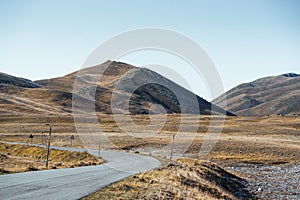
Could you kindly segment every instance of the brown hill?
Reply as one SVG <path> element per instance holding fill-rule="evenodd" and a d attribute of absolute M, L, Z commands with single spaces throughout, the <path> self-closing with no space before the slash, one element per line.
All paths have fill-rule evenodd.
<path fill-rule="evenodd" d="M 129 104 L 129 109 L 131 114 L 161 113 L 160 106 L 164 108 L 167 113 L 183 113 L 198 114 L 196 107 L 199 106 L 200 110 L 200 114 L 222 114 L 233 115 L 218 107 L 214 108 L 215 112 L 211 112 L 212 105 L 208 102 L 164 77 L 146 68 L 140 68 L 124 63 L 112 61 L 107 61 L 105 63 L 92 67 L 81 70 L 59 78 L 37 81 L 35 82 L 49 89 L 64 90 L 69 92 L 73 92 L 73 85 L 76 79 L 82 86 L 82 90 L 89 94 L 77 93 L 86 99 L 90 99 L 90 92 L 94 89 L 90 88 L 97 85 L 96 92 L 96 110 L 105 113 L 111 113 L 111 102 L 113 91 L 117 94 L 115 100 L 119 109 L 114 111 L 118 113 L 126 113 L 127 104 L 126 99 L 130 99 Z M 103 73 L 101 78 L 96 74 Z M 119 87 L 115 87 L 117 83 Z M 140 85 L 141 87 L 135 88 Z"/>
<path fill-rule="evenodd" d="M 112 113 L 111 102 L 113 91 L 116 95 L 115 102 L 119 108 L 113 112 L 122 113 L 126 113 L 128 102 L 124 101 L 129 98 L 129 110 L 131 114 L 162 113 L 161 106 L 168 113 L 183 113 L 198 114 L 197 107 L 200 107 L 200 114 L 222 114 L 233 115 L 218 107 L 214 107 L 215 112 L 211 112 L 212 104 L 194 94 L 160 75 L 150 70 L 143 68 L 139 68 L 120 62 L 108 61 L 99 65 L 77 71 L 62 77 L 32 82 L 26 79 L 22 79 L 10 76 L 1 77 L 0 84 L 0 111 L 3 113 L 32 113 L 67 114 L 72 112 L 72 98 L 77 98 L 75 108 L 79 108 L 84 111 L 87 105 L 95 105 L 96 112 L 107 113 Z M 82 88 L 74 94 L 73 87 L 76 80 Z M 96 74 L 103 73 L 101 78 Z M 96 91 L 93 99 L 93 89 Z M 115 88 L 117 82 L 119 87 Z M 136 88 L 137 84 L 142 86 Z"/>
<path fill-rule="evenodd" d="M 300 75 L 293 73 L 288 73 L 282 75 L 276 76 L 272 76 L 264 78 L 259 79 L 249 83 L 240 84 L 219 97 L 212 101 L 213 104 L 220 105 L 227 97 L 227 107 L 223 108 L 238 115 L 247 116 L 256 116 L 279 115 L 296 115 L 300 114 Z"/>

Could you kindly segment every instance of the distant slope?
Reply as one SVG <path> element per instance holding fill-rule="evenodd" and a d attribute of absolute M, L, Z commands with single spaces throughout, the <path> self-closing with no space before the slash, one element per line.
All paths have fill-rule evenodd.
<path fill-rule="evenodd" d="M 76 102 L 75 108 L 80 108 L 84 111 L 87 105 L 94 105 L 97 112 L 108 114 L 112 113 L 111 102 L 114 91 L 116 95 L 115 101 L 119 108 L 113 112 L 126 114 L 128 110 L 132 114 L 158 114 L 163 112 L 170 113 L 204 114 L 208 115 L 213 114 L 221 114 L 234 115 L 231 113 L 227 112 L 221 108 L 214 106 L 214 111 L 212 112 L 212 104 L 194 94 L 162 76 L 148 69 L 140 68 L 125 63 L 110 61 L 104 63 L 93 67 L 83 69 L 72 73 L 65 76 L 51 79 L 41 80 L 33 82 L 27 79 L 19 78 L 4 74 L 0 74 L 0 112 L 5 113 L 24 114 L 28 113 L 37 114 L 41 113 L 56 114 L 67 114 L 72 112 L 72 98 L 80 99 Z M 83 87 L 77 94 L 74 94 L 73 87 L 76 79 Z M 95 98 L 91 96 L 91 89 L 94 85 L 96 89 Z M 122 87 L 116 88 L 115 87 L 119 80 Z M 125 99 L 129 99 L 129 108 L 127 108 L 128 104 Z M 101 78 L 97 75 L 102 72 Z M 200 112 L 195 108 L 200 107 Z"/>
<path fill-rule="evenodd" d="M 64 113 L 63 108 L 56 104 L 57 103 L 52 104 L 52 100 L 56 95 L 54 91 L 50 91 L 42 89 L 40 85 L 36 83 L 34 83 L 30 80 L 22 78 L 15 77 L 4 73 L 0 73 L 0 114 L 23 114 L 30 113 L 34 114 L 45 113 L 51 114 Z"/>
<path fill-rule="evenodd" d="M 0 72 L 0 85 L 11 85 L 20 87 L 31 88 L 38 88 L 41 86 L 37 84 L 32 82 L 32 81 L 27 79 L 15 77 L 7 74 L 3 73 Z"/>
<path fill-rule="evenodd" d="M 223 108 L 238 115 L 249 116 L 256 116 L 279 115 L 296 115 L 300 114 L 300 75 L 293 73 L 289 73 L 276 76 L 272 76 L 259 79 L 249 83 L 240 84 L 227 92 L 211 102 L 214 104 L 219 105 L 227 98 L 227 107 Z"/>
<path fill-rule="evenodd" d="M 71 103 L 70 99 L 73 94 L 61 91 L 50 90 L 39 88 L 25 88 L 14 86 L 9 85 L 3 86 L 0 85 L 0 114 L 25 114 L 29 113 L 32 114 L 66 114 L 71 112 L 69 105 Z M 62 96 L 69 96 L 66 98 L 62 98 Z"/>

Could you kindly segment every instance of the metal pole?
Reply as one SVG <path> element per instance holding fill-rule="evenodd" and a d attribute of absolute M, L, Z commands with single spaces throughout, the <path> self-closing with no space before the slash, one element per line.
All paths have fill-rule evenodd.
<path fill-rule="evenodd" d="M 42 146 L 44 143 L 44 133 L 42 131 Z"/>
<path fill-rule="evenodd" d="M 101 142 L 99 138 L 99 143 L 98 156 L 100 159 L 100 148 Z"/>
<path fill-rule="evenodd" d="M 50 143 L 51 137 L 52 127 L 50 126 L 49 132 L 49 136 L 47 148 L 46 164 L 46 168 L 48 168 L 48 164 L 50 151 Z"/>
<path fill-rule="evenodd" d="M 174 142 L 175 134 L 174 134 L 172 138 L 172 143 L 170 157 L 170 161 L 171 163 L 173 152 Z"/>
<path fill-rule="evenodd" d="M 70 147 L 72 147 L 72 142 L 75 138 L 74 135 L 71 135 L 70 138 Z"/>

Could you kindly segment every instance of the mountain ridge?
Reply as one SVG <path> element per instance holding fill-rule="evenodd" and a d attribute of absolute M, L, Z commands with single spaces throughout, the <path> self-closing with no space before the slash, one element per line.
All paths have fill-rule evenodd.
<path fill-rule="evenodd" d="M 256 116 L 279 115 L 296 115 L 300 114 L 300 106 L 298 102 L 300 102 L 300 75 L 296 73 L 286 73 L 281 75 L 264 77 L 247 83 L 243 83 L 231 89 L 212 101 L 213 104 L 220 105 L 221 102 L 227 99 L 227 106 L 223 109 L 236 113 L 237 115 L 248 116 Z"/>
<path fill-rule="evenodd" d="M 123 102 L 123 98 L 130 99 L 129 109 L 131 114 L 158 114 L 161 110 L 156 105 L 165 109 L 166 113 L 207 114 L 205 115 L 216 114 L 224 114 L 233 116 L 233 114 L 213 105 L 209 102 L 185 89 L 168 79 L 148 69 L 136 67 L 125 63 L 113 61 L 106 61 L 105 63 L 70 73 L 64 76 L 48 79 L 34 81 L 10 76 L 6 76 L 5 80 L 15 80 L 17 83 L 5 81 L 8 83 L 0 85 L 0 110 L 8 114 L 10 109 L 14 113 L 42 113 L 48 110 L 50 114 L 60 113 L 61 114 L 67 114 L 72 112 L 72 99 L 74 95 L 81 100 L 77 106 L 85 109 L 86 105 L 93 103 L 97 112 L 108 114 L 112 114 L 111 102 L 113 93 L 115 92 L 117 101 L 121 108 L 119 113 L 127 113 L 125 109 L 121 109 L 127 105 Z M 138 83 L 149 80 L 149 84 L 143 85 L 130 93 L 126 89 L 137 86 L 131 83 Z M 82 94 L 75 92 L 73 87 L 76 81 L 83 85 Z M 92 86 L 96 87 L 94 99 L 84 95 L 84 91 L 89 93 Z M 116 91 L 115 86 L 122 78 L 124 87 Z M 177 96 L 168 91 L 168 88 L 172 88 L 178 91 Z M 151 81 L 165 83 L 166 87 L 159 85 L 152 84 Z M 200 109 L 200 113 L 194 110 L 198 105 Z M 181 99 L 185 105 L 179 105 Z M 102 76 L 97 75 L 101 72 Z"/>

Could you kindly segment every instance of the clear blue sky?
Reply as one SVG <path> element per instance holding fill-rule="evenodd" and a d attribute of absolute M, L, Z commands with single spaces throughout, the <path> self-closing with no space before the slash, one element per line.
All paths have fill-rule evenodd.
<path fill-rule="evenodd" d="M 61 76 L 78 69 L 90 53 L 94 49 L 104 41 L 122 32 L 143 27 L 156 27 L 174 30 L 186 35 L 194 40 L 202 46 L 215 63 L 223 81 L 226 90 L 240 83 L 253 80 L 260 77 L 290 72 L 300 72 L 300 1 L 296 0 L 209 0 L 205 1 L 197 0 L 193 1 L 159 0 L 144 1 L 136 0 L 109 0 L 105 1 L 77 0 L 53 0 L 49 1 L 39 0 L 34 1 L 0 0 L 0 71 L 5 73 L 28 78 L 33 80 Z M 122 58 L 123 61 L 138 65 L 153 63 L 161 64 L 159 60 L 149 60 L 149 58 L 155 59 L 155 56 L 141 56 L 137 55 Z M 201 94 L 205 97 L 210 98 L 205 94 Z"/>

